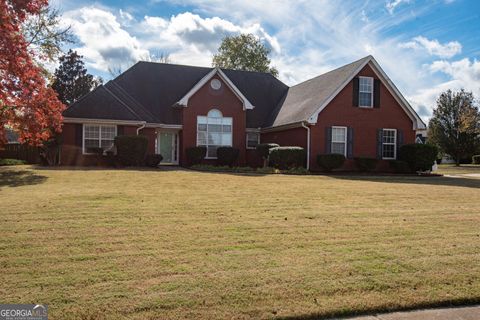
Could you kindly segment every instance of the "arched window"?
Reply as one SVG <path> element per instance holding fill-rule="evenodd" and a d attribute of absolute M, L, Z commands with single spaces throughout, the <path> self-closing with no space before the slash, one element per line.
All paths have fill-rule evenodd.
<path fill-rule="evenodd" d="M 197 116 L 197 146 L 207 146 L 207 153 L 206 158 L 212 159 L 217 157 L 217 148 L 221 146 L 232 146 L 232 117 L 224 117 L 220 111 L 216 109 L 211 109 L 207 114 L 207 116 Z"/>

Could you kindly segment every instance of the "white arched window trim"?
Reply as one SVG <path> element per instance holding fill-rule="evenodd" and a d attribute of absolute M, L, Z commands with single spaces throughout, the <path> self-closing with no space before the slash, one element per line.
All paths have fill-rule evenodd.
<path fill-rule="evenodd" d="M 206 159 L 217 159 L 217 148 L 223 146 L 232 146 L 233 117 L 223 117 L 223 114 L 218 109 L 214 108 L 207 113 L 207 116 L 197 116 L 197 146 L 206 146 L 207 150 Z"/>

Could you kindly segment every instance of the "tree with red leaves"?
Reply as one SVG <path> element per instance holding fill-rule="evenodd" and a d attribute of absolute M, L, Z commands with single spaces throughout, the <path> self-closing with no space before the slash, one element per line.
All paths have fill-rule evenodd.
<path fill-rule="evenodd" d="M 18 132 L 20 141 L 35 145 L 40 145 L 56 133 L 61 131 L 63 104 L 58 100 L 55 92 L 47 86 L 42 72 L 42 68 L 34 62 L 34 58 L 41 54 L 31 49 L 22 32 L 22 25 L 28 18 L 39 14 L 48 7 L 48 0 L 0 0 L 0 145 L 6 142 L 5 130 L 7 126 Z"/>

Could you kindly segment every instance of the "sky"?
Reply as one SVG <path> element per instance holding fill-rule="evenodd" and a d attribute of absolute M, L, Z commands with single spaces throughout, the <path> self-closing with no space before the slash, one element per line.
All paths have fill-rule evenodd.
<path fill-rule="evenodd" d="M 112 78 L 108 69 L 126 69 L 139 60 L 153 60 L 161 54 L 168 54 L 171 63 L 201 66 L 211 66 L 211 60 L 223 37 L 243 33 L 253 33 L 270 49 L 272 63 L 279 71 L 279 79 L 290 86 L 372 54 L 382 67 L 422 118 L 427 122 L 438 95 L 448 89 L 457 90 L 464 88 L 480 98 L 480 0 L 382 0 L 374 1 L 346 0 L 298 0 L 294 1 L 230 0 L 152 0 L 146 1 L 124 0 L 116 1 L 54 0 L 51 4 L 62 12 L 61 25 L 70 26 L 76 41 L 64 49 L 76 49 L 83 57 L 89 72 L 108 80 Z"/>

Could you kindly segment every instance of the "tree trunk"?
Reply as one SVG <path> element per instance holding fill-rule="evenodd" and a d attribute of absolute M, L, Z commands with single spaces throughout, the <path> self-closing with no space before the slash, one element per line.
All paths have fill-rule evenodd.
<path fill-rule="evenodd" d="M 461 158 L 459 154 L 457 154 L 455 158 L 455 162 L 456 162 L 455 164 L 457 167 L 460 166 L 460 158 Z"/>

